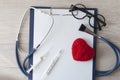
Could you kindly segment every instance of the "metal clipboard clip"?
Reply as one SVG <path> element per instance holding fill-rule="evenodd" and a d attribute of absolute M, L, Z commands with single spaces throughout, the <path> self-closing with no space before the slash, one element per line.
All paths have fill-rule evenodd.
<path fill-rule="evenodd" d="M 58 15 L 65 16 L 72 16 L 71 12 L 69 12 L 69 8 L 51 8 L 50 11 L 50 15 L 57 15 L 60 16 Z"/>
<path fill-rule="evenodd" d="M 53 8 L 55 7 L 51 8 L 53 7 L 49 8 L 41 8 L 31 7 L 32 9 L 39 10 L 43 13 L 50 15 L 59 16 L 72 16 L 71 12 L 69 12 L 69 8 Z"/>

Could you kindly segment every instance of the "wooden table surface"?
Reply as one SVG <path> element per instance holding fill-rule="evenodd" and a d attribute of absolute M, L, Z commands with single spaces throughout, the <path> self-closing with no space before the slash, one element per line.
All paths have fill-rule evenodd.
<path fill-rule="evenodd" d="M 85 5 L 90 8 L 98 8 L 100 14 L 104 15 L 106 19 L 107 25 L 108 26 L 104 27 L 102 31 L 98 31 L 98 34 L 105 37 L 106 38 L 111 41 L 119 47 L 120 47 L 120 7 L 120 0 L 0 0 L 0 80 L 27 80 L 27 79 L 20 71 L 16 63 L 15 54 L 15 43 L 17 35 L 19 28 L 20 22 L 23 15 L 23 14 L 28 7 L 29 9 L 29 6 L 42 6 L 61 7 L 68 7 L 72 4 L 81 3 Z M 105 44 L 100 41 L 98 41 L 97 44 L 97 68 L 101 70 L 104 70 L 112 68 L 114 64 L 115 60 L 115 56 L 112 50 Z M 120 80 L 120 68 L 113 73 L 108 76 L 96 78 L 96 80 Z M 27 42 L 26 38 L 22 40 L 26 42 L 20 44 L 25 45 Z M 27 34 L 26 32 L 23 33 Z M 27 49 L 26 47 L 25 49 Z"/>

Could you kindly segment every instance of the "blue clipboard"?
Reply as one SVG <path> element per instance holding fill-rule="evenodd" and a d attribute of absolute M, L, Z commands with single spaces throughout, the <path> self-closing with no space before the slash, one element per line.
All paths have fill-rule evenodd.
<path fill-rule="evenodd" d="M 30 22 L 29 35 L 29 54 L 32 50 L 33 52 L 33 48 L 34 40 L 33 42 L 34 38 L 33 40 L 34 36 L 34 18 L 35 12 L 34 14 L 34 9 L 31 8 L 30 11 Z M 94 58 L 93 61 L 93 69 L 92 80 L 96 80 L 95 74 L 96 62 L 96 58 Z M 32 6 L 38 9 L 51 9 L 51 7 L 42 7 Z M 98 14 L 97 13 L 97 9 L 95 8 L 87 8 L 87 10 L 94 10 L 94 15 Z M 30 79 L 28 80 L 33 80 L 33 71 L 30 72 L 32 73 L 30 73 L 28 78 Z M 96 39 L 94 36 L 94 38 L 93 42 L 94 40 L 93 45 L 94 49 L 96 50 Z M 33 58 L 32 56 L 29 60 L 30 63 L 28 64 L 33 64 Z M 94 27 L 98 26 L 97 25 L 95 19 L 94 22 Z M 95 28 L 94 29 L 95 34 L 97 32 Z"/>

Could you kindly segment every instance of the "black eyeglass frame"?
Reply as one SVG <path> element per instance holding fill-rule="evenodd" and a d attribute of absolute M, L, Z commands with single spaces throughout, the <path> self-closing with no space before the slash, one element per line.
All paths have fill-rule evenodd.
<path fill-rule="evenodd" d="M 73 17 L 80 20 L 80 19 L 84 19 L 85 17 L 89 17 L 89 23 L 91 27 L 95 27 L 91 25 L 90 20 L 93 16 L 96 21 L 98 26 L 99 31 L 100 29 L 101 31 L 101 27 L 106 26 L 105 17 L 104 16 L 100 14 L 94 15 L 92 13 L 88 12 L 86 7 L 82 4 L 77 4 L 75 5 L 71 5 L 70 10 L 68 10 L 72 13 Z M 73 12 L 73 11 L 77 11 L 75 10 L 79 10 L 87 14 L 81 18 L 76 17 Z M 102 20 L 99 18 L 97 17 L 100 16 L 104 19 Z M 83 8 L 76 7 L 79 5 Z M 101 22 L 102 25 L 100 25 Z"/>

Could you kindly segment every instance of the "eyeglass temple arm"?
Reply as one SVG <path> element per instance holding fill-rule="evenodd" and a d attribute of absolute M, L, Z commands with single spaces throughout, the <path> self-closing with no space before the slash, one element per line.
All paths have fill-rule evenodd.
<path fill-rule="evenodd" d="M 81 9 L 79 8 L 80 11 L 85 12 L 85 13 L 90 15 L 94 17 L 96 20 L 101 22 L 101 24 L 102 22 L 105 27 L 106 25 L 107 24 L 96 16 L 84 9 Z"/>
<path fill-rule="evenodd" d="M 71 12 L 77 10 L 79 10 L 83 12 L 92 16 L 98 21 L 99 21 L 104 24 L 102 25 L 105 26 L 106 26 L 106 23 L 100 19 L 98 18 L 96 18 L 98 17 L 94 15 L 86 10 L 84 9 L 86 8 L 79 8 L 73 5 L 72 4 L 69 11 Z"/>

